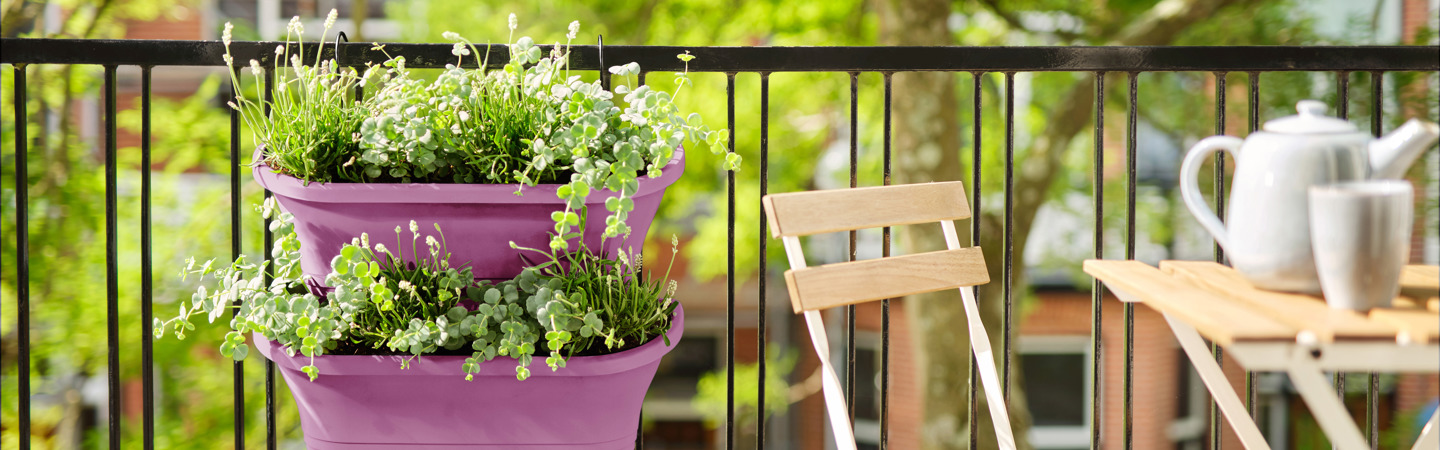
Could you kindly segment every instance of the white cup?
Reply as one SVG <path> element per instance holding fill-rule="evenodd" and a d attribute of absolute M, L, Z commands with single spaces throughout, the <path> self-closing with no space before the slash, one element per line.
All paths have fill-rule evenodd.
<path fill-rule="evenodd" d="M 1334 308 L 1363 311 L 1378 307 L 1388 307 L 1399 290 L 1399 276 L 1408 259 L 1413 218 L 1413 189 L 1410 182 L 1402 180 L 1368 180 L 1309 187 L 1309 212 L 1312 247 L 1321 286 L 1327 303 Z"/>

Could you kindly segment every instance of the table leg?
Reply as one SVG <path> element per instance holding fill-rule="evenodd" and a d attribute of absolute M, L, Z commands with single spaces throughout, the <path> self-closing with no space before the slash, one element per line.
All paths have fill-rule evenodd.
<path fill-rule="evenodd" d="M 1263 436 L 1219 366 L 1211 356 L 1208 348 L 1196 330 L 1182 321 L 1175 319 L 1169 313 L 1163 314 L 1192 364 L 1245 448 L 1252 450 L 1270 450 Z"/>
<path fill-rule="evenodd" d="M 1427 424 L 1418 438 L 1411 450 L 1431 449 L 1440 448 L 1440 431 L 1436 431 L 1440 426 L 1440 410 L 1437 410 L 1431 417 Z"/>
<path fill-rule="evenodd" d="M 1315 357 L 1307 350 L 1297 346 L 1289 362 L 1287 371 L 1293 384 L 1299 392 L 1322 429 L 1336 448 L 1346 450 L 1360 450 L 1369 448 L 1354 420 L 1347 411 L 1342 401 L 1335 395 L 1328 378 L 1323 373 L 1315 362 Z"/>

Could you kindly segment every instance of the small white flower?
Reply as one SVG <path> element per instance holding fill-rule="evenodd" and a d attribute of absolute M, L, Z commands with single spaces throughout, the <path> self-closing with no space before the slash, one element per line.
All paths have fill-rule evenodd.
<path fill-rule="evenodd" d="M 518 21 L 516 15 L 512 12 L 508 17 L 508 28 L 512 31 L 516 30 L 518 26 Z"/>
<path fill-rule="evenodd" d="M 287 30 L 293 33 L 298 35 L 303 34 L 304 28 L 299 16 L 293 16 L 287 26 Z"/>
<path fill-rule="evenodd" d="M 453 41 L 461 39 L 457 32 L 450 31 L 446 31 L 441 35 L 444 39 Z"/>
<path fill-rule="evenodd" d="M 416 221 L 415 220 L 411 220 L 409 224 L 409 227 L 410 231 L 418 236 L 418 225 Z"/>
<path fill-rule="evenodd" d="M 324 23 L 324 27 L 327 29 L 333 27 L 338 17 L 338 10 L 332 8 L 329 13 Z"/>
<path fill-rule="evenodd" d="M 250 66 L 253 74 L 259 75 L 263 73 L 263 69 L 260 64 L 258 60 L 252 59 L 250 61 Z"/>
<path fill-rule="evenodd" d="M 275 54 L 278 56 L 283 56 L 285 50 L 285 46 L 283 45 L 277 45 L 276 49 L 275 50 Z"/>
<path fill-rule="evenodd" d="M 222 40 L 225 46 L 227 47 L 231 44 L 232 40 L 233 23 L 227 22 L 224 27 L 222 34 Z"/>
<path fill-rule="evenodd" d="M 233 64 L 233 58 L 229 53 L 222 55 L 222 58 L 225 62 L 227 66 L 232 66 Z"/>
<path fill-rule="evenodd" d="M 383 243 L 377 243 L 375 249 L 377 253 L 388 253 L 387 249 L 386 248 Z"/>
<path fill-rule="evenodd" d="M 426 235 L 426 245 L 429 247 L 437 247 L 439 243 L 438 242 L 433 235 Z"/>
<path fill-rule="evenodd" d="M 576 21 L 572 21 L 569 26 L 568 29 L 567 39 L 574 40 L 578 33 L 580 24 L 578 20 Z"/>

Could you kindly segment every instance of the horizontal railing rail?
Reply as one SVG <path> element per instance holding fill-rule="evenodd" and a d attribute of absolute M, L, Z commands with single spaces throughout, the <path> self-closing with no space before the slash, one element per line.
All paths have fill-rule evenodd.
<path fill-rule="evenodd" d="M 691 72 L 904 72 L 908 71 L 997 72 L 1037 72 L 1056 71 L 1093 72 L 1222 71 L 1226 72 L 1275 71 L 1437 71 L 1437 46 L 1344 46 L 1322 47 L 1278 46 L 1098 47 L 752 47 L 662 46 L 608 46 L 603 47 L 604 56 L 612 62 L 637 62 L 646 71 L 675 71 L 687 69 L 674 55 L 688 51 L 698 57 L 687 65 Z M 0 64 L 70 64 L 168 66 L 223 66 L 224 45 L 217 41 L 5 39 L 0 40 Z M 406 56 L 409 68 L 442 68 L 455 62 L 451 44 L 386 43 L 383 52 L 370 43 L 353 42 L 324 45 L 323 58 L 339 53 L 338 63 L 345 66 L 362 66 L 387 60 L 386 53 Z M 268 65 L 279 42 L 236 42 L 231 45 L 232 54 L 241 66 L 253 58 Z M 600 47 L 591 45 L 572 45 L 572 67 L 581 70 L 599 70 Z M 487 46 L 490 65 L 500 67 L 509 59 L 505 46 L 496 44 Z M 313 56 L 317 43 L 289 44 L 293 47 L 304 47 L 305 54 Z M 466 57 L 467 66 L 478 59 Z"/>
<path fill-rule="evenodd" d="M 578 46 L 573 46 L 572 68 L 601 71 L 606 63 L 639 63 L 645 72 L 684 70 L 727 74 L 728 130 L 735 137 L 735 77 L 740 73 L 760 74 L 759 190 L 762 197 L 769 191 L 770 74 L 785 72 L 829 72 L 849 75 L 849 127 L 858 129 L 859 75 L 872 72 L 884 75 L 883 183 L 891 184 L 892 74 L 900 72 L 949 72 L 966 74 L 973 91 L 969 149 L 971 207 L 981 212 L 981 177 L 1004 177 L 1004 229 L 984 232 L 1004 232 L 1004 260 L 989 262 L 1004 268 L 997 282 L 1003 289 L 1002 377 L 1010 383 L 1013 324 L 1013 245 L 1015 72 L 1071 72 L 1124 75 L 1129 84 L 1125 131 L 1125 258 L 1133 258 L 1136 245 L 1136 176 L 1139 73 L 1199 71 L 1215 77 L 1215 134 L 1226 134 L 1227 74 L 1248 74 L 1249 131 L 1259 129 L 1260 73 L 1301 71 L 1335 73 L 1340 117 L 1347 117 L 1350 73 L 1371 73 L 1371 132 L 1379 135 L 1382 125 L 1384 72 L 1440 72 L 1440 46 L 1303 47 L 1299 46 L 1178 47 L 800 47 Z M 30 65 L 104 65 L 103 113 L 105 132 L 107 278 L 110 448 L 119 448 L 118 298 L 116 228 L 116 67 L 141 66 L 142 167 L 150 167 L 151 69 L 162 66 L 223 66 L 224 45 L 218 41 L 0 39 L 0 62 L 13 66 L 15 111 L 6 112 L 15 123 L 14 160 L 16 201 L 13 212 L 6 209 L 4 220 L 15 221 L 17 258 L 2 263 L 15 265 L 17 276 L 19 430 L 22 448 L 28 448 L 30 420 L 30 334 L 28 160 L 26 68 Z M 341 65 L 358 67 L 381 62 L 393 55 L 404 55 L 411 68 L 438 68 L 455 62 L 451 44 L 384 44 L 384 52 L 369 43 L 303 44 L 306 55 L 336 56 Z M 735 252 L 756 250 L 760 257 L 758 300 L 759 361 L 765 361 L 766 343 L 767 242 L 761 238 L 757 249 L 736 249 L 736 178 L 732 171 L 727 182 L 729 236 L 728 240 L 727 351 L 729 392 L 734 392 L 735 342 Z M 1106 76 L 1094 77 L 1093 124 L 1094 258 L 1104 257 L 1104 187 Z M 1102 354 L 1113 350 L 1101 346 L 1101 285 L 1092 283 L 1090 448 L 1100 447 L 1102 423 Z M 1004 138 L 999 144 L 982 141 L 981 78 L 987 74 L 1004 74 Z M 1129 449 L 1133 444 L 1134 310 L 1124 305 L 1123 432 L 1118 438 Z M 231 250 L 240 253 L 242 150 L 238 115 L 232 111 L 230 127 Z M 142 171 L 142 323 L 148 324 L 151 304 L 150 171 Z M 889 433 L 890 304 L 884 300 L 880 359 L 880 445 L 885 448 Z M 143 333 L 143 426 L 146 449 L 154 446 L 154 404 L 151 335 Z M 846 307 L 844 363 L 848 404 L 855 405 L 855 308 Z M 233 42 L 231 48 L 238 69 L 254 58 L 269 66 L 279 42 Z M 235 447 L 244 449 L 243 369 L 237 363 L 235 370 Z M 266 365 L 267 448 L 275 448 L 273 366 Z M 982 174 L 981 148 L 1004 147 L 1004 174 Z M 1373 375 L 1368 379 L 1367 422 L 1372 443 L 1378 437 L 1377 381 Z M 849 185 L 858 185 L 859 132 L 849 133 Z M 491 67 L 503 65 L 508 58 L 504 45 L 489 45 L 484 55 L 465 57 L 468 66 L 488 56 Z M 1216 156 L 1216 209 L 1224 211 L 1225 158 Z M 1218 446 L 1220 422 L 1212 405 L 1209 432 L 1212 449 Z M 734 396 L 725 435 L 727 444 L 735 445 Z M 974 365 L 970 374 L 970 429 L 975 430 Z M 849 235 L 848 259 L 855 260 L 857 241 L 854 232 Z M 765 447 L 767 424 L 758 422 L 758 446 Z M 687 66 L 675 57 L 686 51 L 698 57 Z M 1254 407 L 1254 388 L 1247 376 L 1247 405 Z M 981 236 L 980 220 L 973 220 L 969 238 Z M 889 229 L 883 235 L 883 253 L 891 253 Z M 760 382 L 759 410 L 764 411 L 765 383 Z M 757 229 L 767 228 L 763 215 Z M 1223 260 L 1217 247 L 1214 259 Z"/>

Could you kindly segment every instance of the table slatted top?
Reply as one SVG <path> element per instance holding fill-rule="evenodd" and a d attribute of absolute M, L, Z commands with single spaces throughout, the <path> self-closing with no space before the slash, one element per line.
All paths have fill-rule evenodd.
<path fill-rule="evenodd" d="M 1428 343 L 1440 340 L 1440 267 L 1414 265 L 1406 267 L 1401 279 L 1401 293 L 1389 308 L 1376 308 L 1367 313 L 1330 308 L 1320 296 L 1262 290 L 1253 286 L 1231 268 L 1212 262 L 1188 261 L 1163 261 L 1158 268 L 1136 261 L 1110 260 L 1086 260 L 1083 269 L 1112 289 L 1192 325 L 1204 336 L 1223 345 L 1244 341 L 1294 341 L 1305 333 L 1320 342 L 1355 341 L 1377 341 Z"/>

